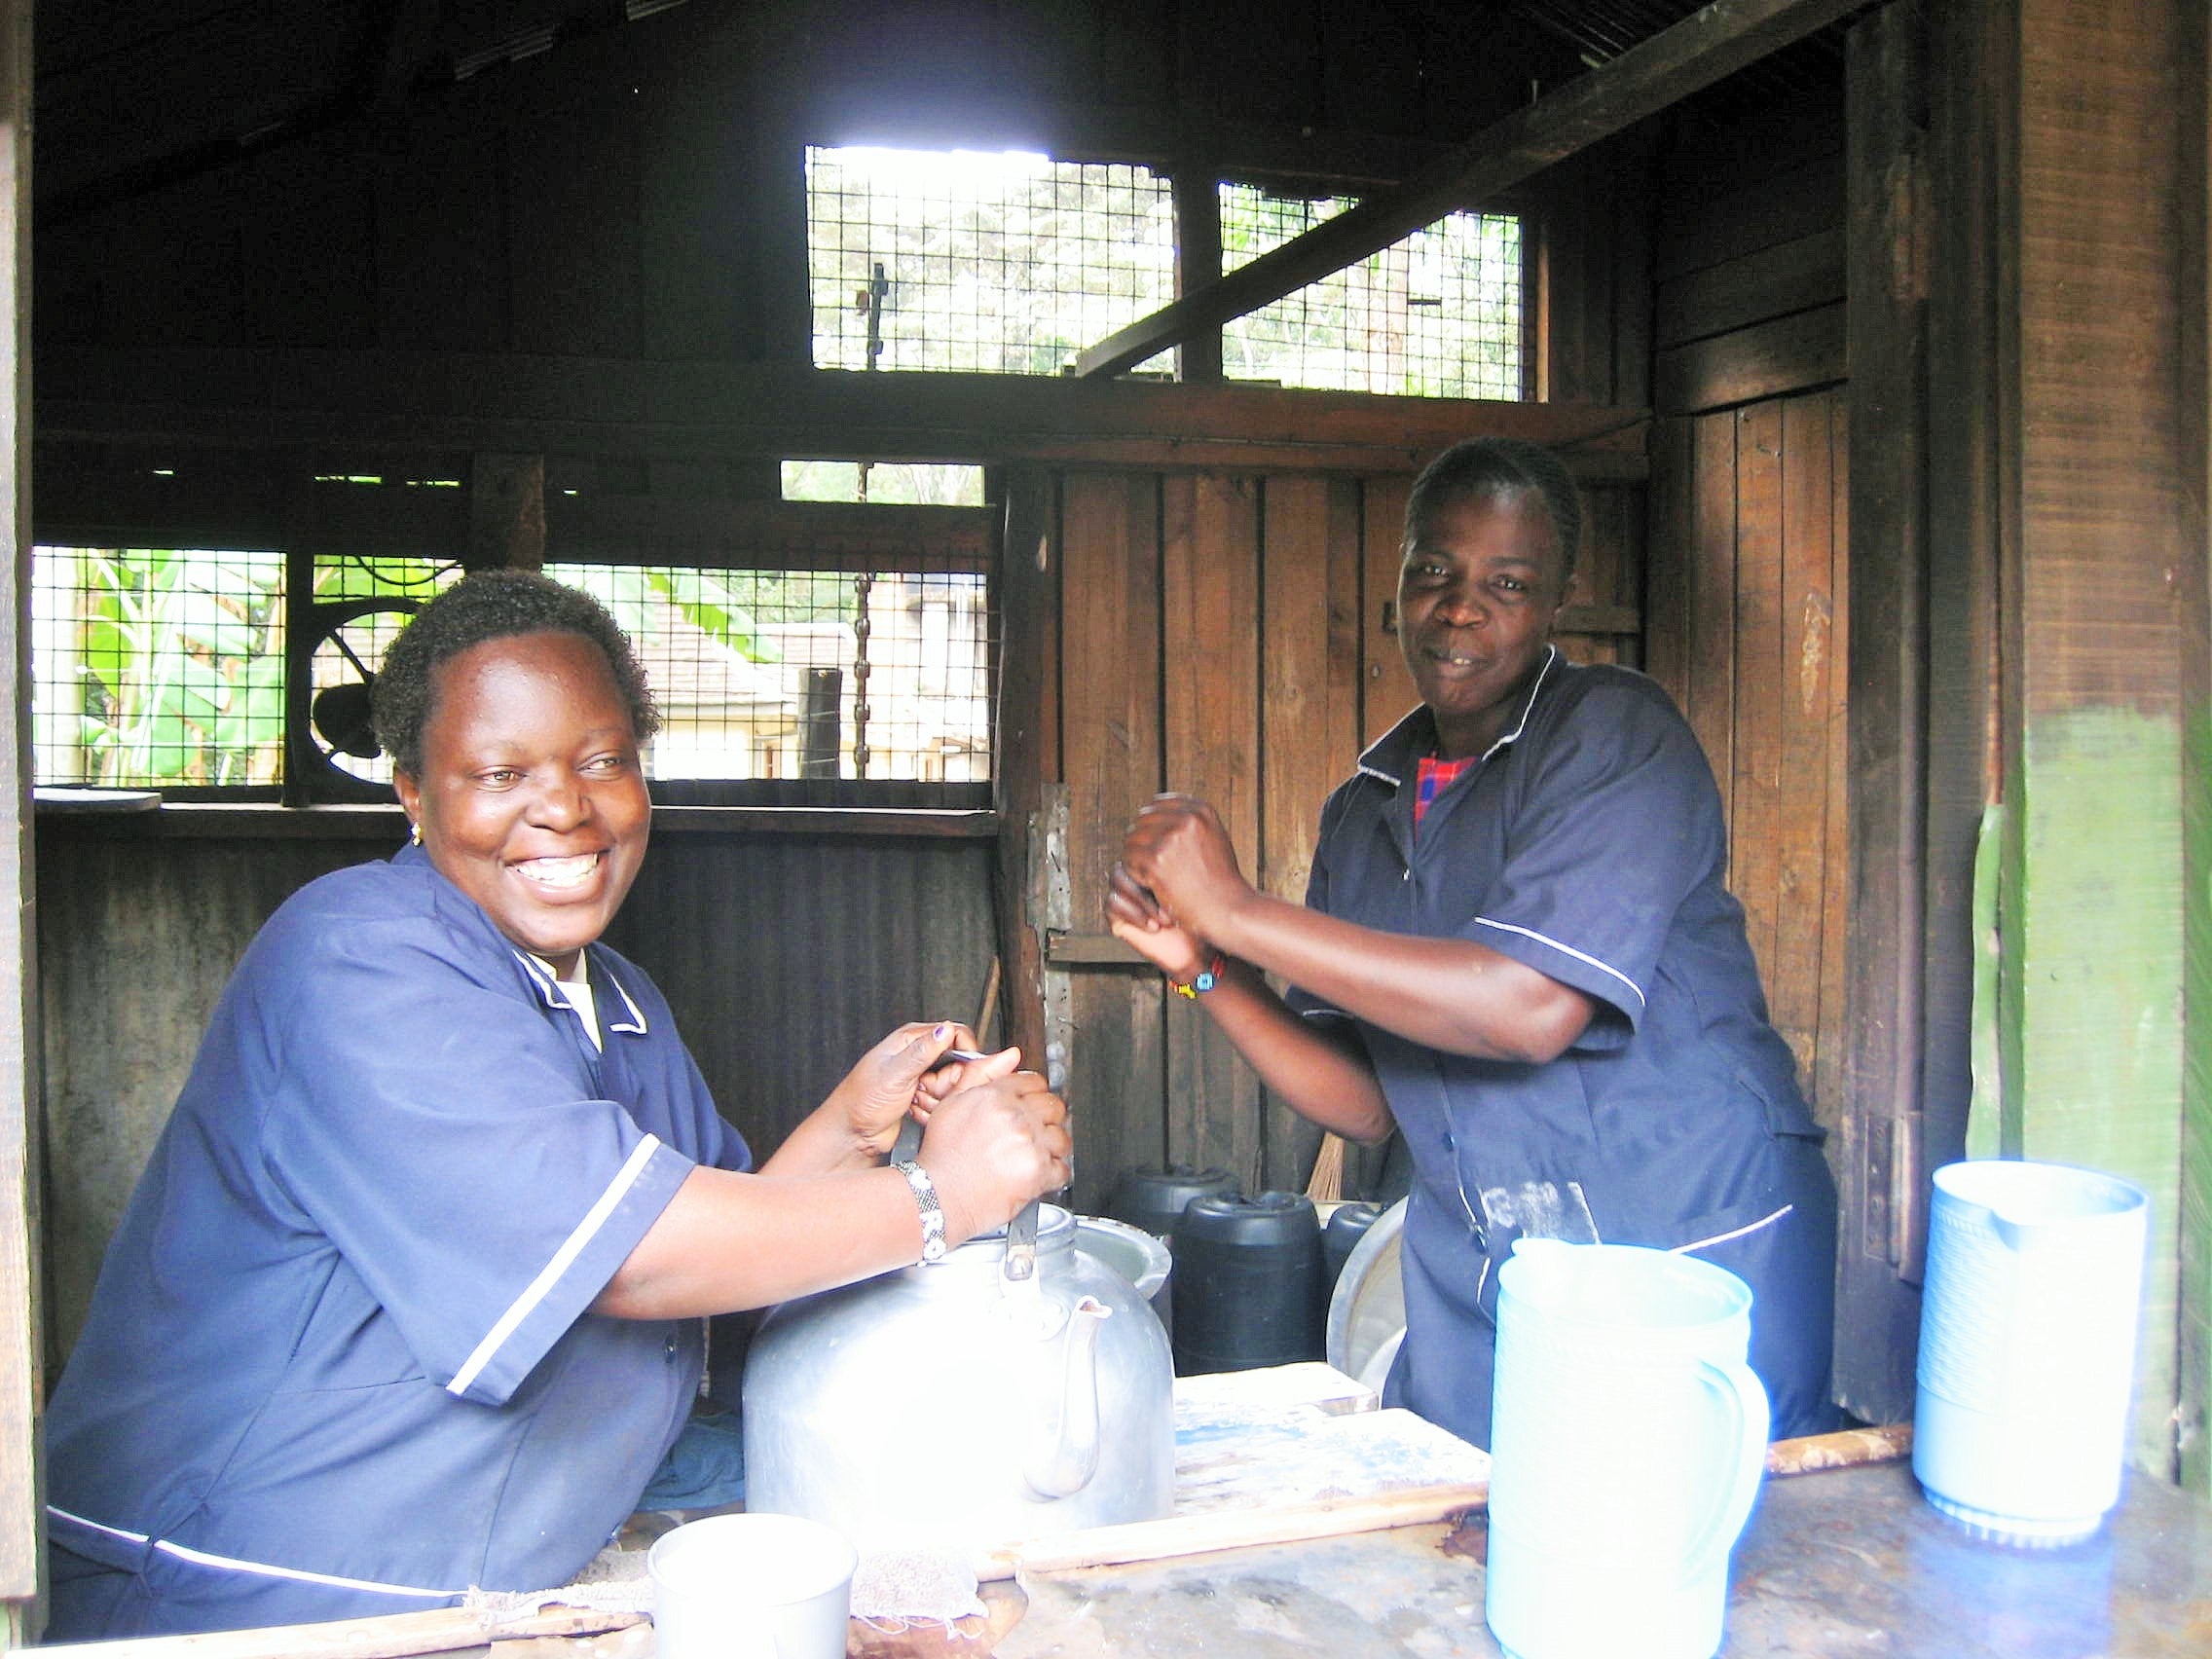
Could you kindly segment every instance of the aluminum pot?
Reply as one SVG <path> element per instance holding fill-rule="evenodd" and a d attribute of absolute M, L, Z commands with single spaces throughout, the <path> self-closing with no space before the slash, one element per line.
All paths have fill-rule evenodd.
<path fill-rule="evenodd" d="M 1033 1263 L 1000 1232 L 968 1241 L 942 1258 L 777 1307 L 753 1338 L 742 1385 L 748 1509 L 809 1516 L 843 1531 L 865 1555 L 904 1548 L 971 1556 L 1002 1544 L 1106 1524 L 1162 1518 L 1173 1508 L 1172 1361 L 1163 1329 L 1128 1279 L 1077 1247 L 1076 1218 L 1050 1204 L 1041 1208 Z"/>

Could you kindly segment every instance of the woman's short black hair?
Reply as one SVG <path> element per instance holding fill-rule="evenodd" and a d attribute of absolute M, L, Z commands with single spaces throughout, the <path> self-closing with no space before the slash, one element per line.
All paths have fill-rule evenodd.
<path fill-rule="evenodd" d="M 1462 440 L 1431 461 L 1418 476 L 1408 495 L 1404 535 L 1409 548 L 1436 513 L 1455 500 L 1527 493 L 1540 500 L 1551 522 L 1563 559 L 1562 585 L 1572 578 L 1578 556 L 1582 520 L 1581 495 L 1566 464 L 1551 450 L 1527 440 L 1497 437 Z"/>
<path fill-rule="evenodd" d="M 590 595 L 533 571 L 490 570 L 468 573 L 418 610 L 387 649 L 373 682 L 373 718 L 379 742 L 400 772 L 420 776 L 423 731 L 434 709 L 434 674 L 448 660 L 487 641 L 545 632 L 571 633 L 598 645 L 630 714 L 633 735 L 643 744 L 660 728 L 660 715 L 630 639 L 604 607 Z"/>

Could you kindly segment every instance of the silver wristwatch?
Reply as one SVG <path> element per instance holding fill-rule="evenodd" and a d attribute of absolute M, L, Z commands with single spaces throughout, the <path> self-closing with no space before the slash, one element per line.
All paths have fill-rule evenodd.
<path fill-rule="evenodd" d="M 890 1165 L 901 1173 L 913 1193 L 920 1214 L 923 1236 L 921 1260 L 932 1264 L 942 1258 L 946 1250 L 943 1214 L 931 1177 L 917 1162 L 899 1159 Z"/>

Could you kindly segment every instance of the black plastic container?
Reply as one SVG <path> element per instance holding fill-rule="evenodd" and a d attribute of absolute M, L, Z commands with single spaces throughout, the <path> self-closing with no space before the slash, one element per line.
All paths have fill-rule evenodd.
<path fill-rule="evenodd" d="M 1325 1286 L 1323 1300 L 1325 1306 L 1351 1252 L 1381 1214 L 1381 1206 L 1364 1200 L 1342 1203 L 1329 1216 L 1322 1231 Z"/>
<path fill-rule="evenodd" d="M 1144 1230 L 1172 1243 L 1186 1206 L 1196 1198 L 1236 1195 L 1239 1188 L 1228 1171 L 1217 1168 L 1199 1170 L 1178 1162 L 1161 1169 L 1135 1169 L 1124 1175 L 1111 1194 L 1104 1213 L 1114 1219 Z"/>
<path fill-rule="evenodd" d="M 1184 1210 L 1175 1237 L 1176 1323 L 1173 1346 L 1177 1373 L 1185 1376 L 1322 1359 L 1325 1340 L 1324 1273 L 1320 1225 L 1313 1202 L 1300 1193 L 1269 1192 L 1248 1198 L 1235 1196 L 1194 1198 Z"/>

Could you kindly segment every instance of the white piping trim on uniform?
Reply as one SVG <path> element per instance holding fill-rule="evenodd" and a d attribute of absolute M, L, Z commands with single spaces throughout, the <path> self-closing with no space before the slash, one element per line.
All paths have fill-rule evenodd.
<path fill-rule="evenodd" d="M 1763 1218 L 1731 1231 L 1700 1240 L 1670 1247 L 1669 1253 L 1686 1253 L 1700 1250 L 1744 1236 L 1777 1222 L 1793 1212 L 1794 1203 L 1785 1205 Z"/>
<path fill-rule="evenodd" d="M 565 1012 L 572 1012 L 571 1008 L 556 988 L 558 981 L 550 967 L 530 953 L 514 948 L 512 952 L 530 973 L 533 982 L 539 990 L 542 999 L 547 1007 Z"/>
<path fill-rule="evenodd" d="M 608 1021 L 608 1030 L 642 1035 L 647 1034 L 646 1019 L 617 977 L 609 973 L 605 976 L 606 981 L 613 986 L 630 1013 L 630 1022 Z"/>
<path fill-rule="evenodd" d="M 1563 942 L 1525 927 L 1479 916 L 1473 919 L 1479 925 L 1520 935 L 1539 942 L 1612 976 L 1635 995 L 1640 1009 L 1645 1005 L 1645 995 L 1632 979 L 1604 962 Z"/>
<path fill-rule="evenodd" d="M 82 1528 L 140 1545 L 147 1545 L 166 1555 L 200 1566 L 385 1595 L 445 1599 L 466 1594 L 462 1589 L 424 1589 L 315 1572 L 210 1554 L 165 1540 L 151 1540 L 144 1534 L 96 1523 L 49 1503 L 48 1514 Z"/>
<path fill-rule="evenodd" d="M 1523 734 L 1543 682 L 1560 654 L 1557 645 L 1547 645 L 1547 654 L 1528 694 L 1519 719 L 1512 730 L 1501 734 L 1484 753 L 1480 759 L 1486 760 L 1499 749 L 1515 741 Z M 1403 780 L 1369 763 L 1369 756 L 1389 741 L 1396 728 L 1387 733 L 1360 755 L 1354 771 L 1388 784 L 1394 789 L 1403 787 Z"/>
<path fill-rule="evenodd" d="M 621 1170 L 534 1280 L 498 1319 L 447 1386 L 447 1392 L 462 1396 L 510 1335 L 540 1303 L 605 1223 L 618 1202 L 636 1182 L 661 1142 L 649 1132 L 641 1139 Z"/>
<path fill-rule="evenodd" d="M 1518 739 L 1524 731 L 1537 695 L 1550 668 L 1559 655 L 1557 645 L 1547 645 L 1547 654 L 1530 688 L 1519 720 L 1512 732 L 1502 733 L 1483 755 L 1485 761 L 1500 748 Z"/>

